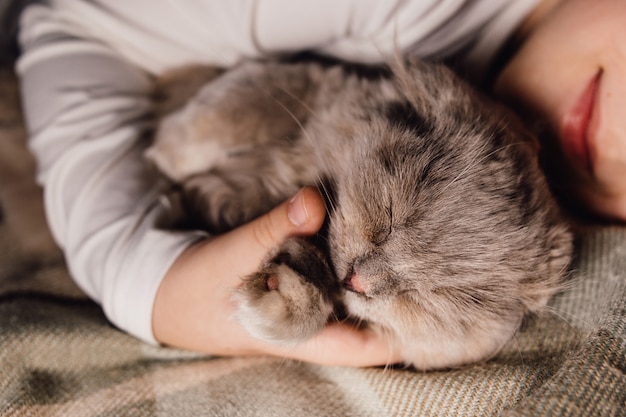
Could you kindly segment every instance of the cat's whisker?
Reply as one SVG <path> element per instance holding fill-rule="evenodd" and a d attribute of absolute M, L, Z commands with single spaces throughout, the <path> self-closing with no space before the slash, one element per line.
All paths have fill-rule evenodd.
<path fill-rule="evenodd" d="M 347 321 L 351 326 L 354 330 L 358 330 L 363 324 L 363 319 L 362 319 L 359 317 L 350 317 L 352 318 L 348 321 L 348 319 L 346 319 L 346 323 Z"/>
<path fill-rule="evenodd" d="M 341 323 L 345 322 L 346 318 L 341 318 L 337 315 L 336 311 L 333 310 L 330 315 L 330 321 L 333 322 Z"/>
<path fill-rule="evenodd" d="M 296 95 L 281 86 L 277 86 L 278 89 L 292 98 L 308 111 L 311 117 L 322 120 L 319 114 L 310 107 L 306 102 Z M 331 208 L 334 209 L 334 205 L 331 197 L 331 193 L 328 193 L 326 185 L 324 179 L 318 175 L 318 186 L 322 187 L 325 192 L 324 195 L 326 199 L 330 204 Z M 299 124 L 301 128 L 302 132 L 311 145 L 315 145 L 315 143 L 309 134 L 305 131 L 303 127 Z M 322 161 L 320 162 L 324 163 L 327 161 Z M 291 117 L 296 117 L 294 116 L 290 114 Z M 329 209 L 327 206 L 327 211 Z"/>
<path fill-rule="evenodd" d="M 325 181 L 318 175 L 318 180 L 317 185 L 318 189 L 324 197 L 324 201 L 327 214 L 328 213 L 331 215 L 336 212 L 336 203 L 334 200 L 333 194 L 328 188 Z"/>
<path fill-rule="evenodd" d="M 566 323 L 571 326 L 575 326 L 574 322 L 577 321 L 584 326 L 588 328 L 593 325 L 583 318 L 567 312 L 559 310 L 559 308 L 549 304 L 544 304 L 540 302 L 534 302 L 536 303 L 528 302 L 529 306 L 534 310 L 536 310 L 539 314 L 543 313 L 547 314 L 552 315 L 562 320 Z M 563 300 L 567 300 L 567 297 L 562 294 L 558 295 L 558 299 Z M 564 289 L 569 290 L 573 289 L 573 286 L 567 284 Z"/>
<path fill-rule="evenodd" d="M 302 122 L 283 102 L 278 99 L 267 89 L 256 83 L 256 87 L 262 92 L 276 102 L 298 125 L 305 139 L 315 148 L 316 143 L 314 139 L 304 127 Z M 322 117 L 308 104 L 300 97 L 289 90 L 280 85 L 276 84 L 274 87 L 290 97 L 304 108 L 308 112 L 310 116 L 318 120 L 322 120 Z M 318 186 L 326 187 L 324 180 L 318 175 Z M 330 193 L 325 193 L 325 195 L 331 203 L 330 197 Z M 320 160 L 319 162 L 326 164 L 326 160 Z M 332 203 L 330 208 L 334 208 Z"/>
<path fill-rule="evenodd" d="M 512 337 L 512 341 L 511 342 L 515 348 L 516 352 L 518 355 L 520 359 L 521 365 L 524 365 L 524 357 L 523 352 L 521 348 L 521 345 L 517 336 L 517 333 L 514 333 Z"/>
<path fill-rule="evenodd" d="M 303 134 L 305 138 L 309 143 L 314 144 L 314 142 L 306 130 L 301 120 L 280 100 L 273 95 L 270 90 L 264 87 L 252 77 L 251 79 L 255 81 L 254 85 L 260 92 L 268 97 L 281 107 L 284 112 L 297 124 L 300 130 Z M 285 93 L 299 102 L 307 111 L 312 112 L 312 110 L 296 96 L 292 93 L 277 85 L 275 87 Z"/>
<path fill-rule="evenodd" d="M 393 338 L 390 332 L 383 328 L 382 332 L 382 336 L 386 342 L 389 354 L 383 369 L 385 371 L 390 371 L 395 364 L 393 360 L 393 354 L 395 350 L 395 347 L 393 342 Z"/>
<path fill-rule="evenodd" d="M 462 178 L 463 178 L 466 173 L 471 171 L 472 169 L 480 164 L 496 153 L 501 151 L 510 147 L 522 145 L 524 142 L 518 142 L 514 143 L 508 144 L 494 150 L 480 158 L 475 158 L 470 161 L 451 181 L 438 191 L 440 195 L 448 188 Z M 483 152 L 476 152 L 477 156 Z M 487 142 L 483 148 L 487 146 Z"/>
<path fill-rule="evenodd" d="M 308 111 L 310 114 L 312 116 L 319 120 L 321 119 L 319 115 L 303 100 L 299 97 L 281 86 L 277 86 L 278 89 L 292 98 Z"/>
<path fill-rule="evenodd" d="M 580 317 L 573 314 L 562 311 L 555 307 L 548 305 L 544 307 L 544 311 L 549 314 L 554 316 L 562 320 L 569 325 L 576 328 L 575 322 L 579 322 L 586 328 L 591 328 L 594 326 L 590 322 Z"/>
<path fill-rule="evenodd" d="M 283 102 L 278 99 L 267 89 L 257 83 L 256 86 L 260 91 L 269 97 L 284 110 L 287 115 L 297 124 L 303 136 L 311 145 L 315 145 L 315 142 L 310 133 L 305 128 L 302 122 Z M 317 173 L 317 182 L 318 190 L 320 190 L 325 198 L 324 199 L 327 213 L 332 213 L 337 209 L 331 193 L 328 189 L 325 180 Z M 319 119 L 319 115 L 315 112 L 301 99 L 286 89 L 279 86 L 275 86 L 300 104 L 314 117 Z"/>
<path fill-rule="evenodd" d="M 286 357 L 280 356 L 279 356 L 275 358 L 275 359 L 277 363 L 277 368 L 280 369 L 287 369 L 287 368 L 291 362 L 295 361 L 299 363 L 301 363 L 304 361 L 296 359 L 291 359 Z"/>
<path fill-rule="evenodd" d="M 267 90 L 263 89 L 262 91 L 278 104 L 294 121 L 298 126 L 300 130 L 304 135 L 309 142 L 314 143 L 312 139 L 304 127 L 304 126 L 298 117 L 282 102 L 275 97 Z"/>

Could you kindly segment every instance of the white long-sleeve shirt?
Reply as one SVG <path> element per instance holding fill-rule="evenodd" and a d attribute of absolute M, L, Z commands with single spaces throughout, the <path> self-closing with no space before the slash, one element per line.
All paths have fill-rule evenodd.
<path fill-rule="evenodd" d="M 163 276 L 180 253 L 203 234 L 199 232 L 176 232 L 157 229 L 156 220 L 165 208 L 146 170 L 142 154 L 150 104 L 148 75 L 191 63 L 204 63 L 228 67 L 246 58 L 306 49 L 349 60 L 361 62 L 380 62 L 400 50 L 436 60 L 459 55 L 470 73 L 480 77 L 502 43 L 539 0 L 321 0 L 309 1 L 279 0 L 151 0 L 109 1 L 53 0 L 47 5 L 30 5 L 22 15 L 20 41 L 23 52 L 17 67 L 22 83 L 24 106 L 30 136 L 29 144 L 38 161 L 38 181 L 44 186 L 46 211 L 53 235 L 65 252 L 71 274 L 84 291 L 102 306 L 109 319 L 118 327 L 146 341 L 154 342 L 151 325 L 153 301 Z"/>

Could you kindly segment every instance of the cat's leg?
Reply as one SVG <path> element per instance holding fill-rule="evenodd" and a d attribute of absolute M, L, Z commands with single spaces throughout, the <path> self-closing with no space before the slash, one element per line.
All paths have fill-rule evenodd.
<path fill-rule="evenodd" d="M 235 297 L 239 304 L 238 308 L 237 319 L 250 334 L 263 340 L 289 344 L 301 342 L 317 334 L 326 324 L 334 309 L 333 300 L 336 296 L 336 281 L 326 258 L 320 249 L 305 239 L 299 238 L 292 238 L 273 251 L 257 272 L 245 278 L 242 286 L 237 290 Z"/>
<path fill-rule="evenodd" d="M 212 233 L 224 233 L 252 220 L 269 211 L 297 191 L 298 187 L 293 184 L 284 184 L 283 188 L 274 193 L 268 190 L 268 183 L 260 173 L 238 172 L 234 170 L 213 170 L 204 174 L 198 175 L 184 181 L 182 196 L 183 207 L 191 226 L 207 230 Z"/>
<path fill-rule="evenodd" d="M 155 163 L 161 171 L 174 181 L 179 181 L 214 168 L 233 164 L 232 158 L 242 152 L 250 152 L 261 146 L 282 142 L 292 137 L 301 127 L 309 115 L 317 86 L 316 81 L 322 75 L 322 69 L 315 65 L 248 62 L 223 74 L 207 84 L 188 103 L 184 108 L 169 115 L 158 126 L 153 144 L 146 152 L 147 158 Z"/>
<path fill-rule="evenodd" d="M 196 221 L 196 226 L 214 233 L 225 232 L 250 221 L 267 212 L 294 194 L 304 185 L 315 185 L 320 177 L 317 167 L 306 159 L 298 155 L 298 148 L 294 147 L 265 147 L 247 152 L 242 152 L 232 157 L 231 164 L 192 177 L 182 182 L 182 200 L 188 216 Z"/>

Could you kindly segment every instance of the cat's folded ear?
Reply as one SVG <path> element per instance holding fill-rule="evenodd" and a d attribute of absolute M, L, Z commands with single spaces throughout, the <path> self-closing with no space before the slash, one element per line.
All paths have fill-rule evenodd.
<path fill-rule="evenodd" d="M 518 138 L 529 144 L 533 147 L 535 154 L 539 152 L 539 143 L 536 137 L 527 129 L 519 118 L 507 107 L 473 87 L 444 64 L 425 61 L 415 57 L 397 57 L 389 63 L 397 89 L 414 108 L 415 112 L 423 119 L 432 121 L 439 120 L 442 126 L 453 125 L 450 121 L 455 119 L 480 121 L 486 127 L 490 125 L 498 131 L 505 128 L 515 132 Z"/>
<path fill-rule="evenodd" d="M 452 109 L 457 109 L 465 111 L 471 111 L 475 94 L 469 85 L 458 77 L 452 70 L 442 64 L 424 61 L 416 57 L 398 57 L 389 63 L 397 88 L 422 116 L 435 118 L 443 113 L 448 112 Z"/>

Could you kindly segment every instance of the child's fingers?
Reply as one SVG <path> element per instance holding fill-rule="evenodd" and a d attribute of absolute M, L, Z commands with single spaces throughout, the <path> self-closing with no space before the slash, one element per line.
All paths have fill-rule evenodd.
<path fill-rule="evenodd" d="M 394 351 L 392 346 L 385 340 L 373 332 L 369 331 L 357 330 L 347 325 L 336 323 L 328 326 L 317 336 L 292 348 L 280 348 L 280 352 L 274 353 L 279 355 L 309 362 L 327 365 L 362 367 L 388 365 L 400 362 L 399 353 Z"/>
<path fill-rule="evenodd" d="M 261 251 L 265 252 L 280 243 L 288 237 L 296 235 L 308 235 L 316 233 L 323 223 L 325 216 L 325 207 L 320 195 L 315 189 L 306 186 L 288 200 L 265 215 L 246 225 L 242 229 L 250 228 Z"/>
<path fill-rule="evenodd" d="M 230 271 L 229 275 L 238 281 L 233 284 L 238 285 L 240 278 L 254 272 L 267 252 L 289 237 L 297 235 L 308 235 L 316 233 L 324 222 L 325 214 L 324 202 L 318 192 L 313 188 L 305 187 L 291 198 L 278 206 L 268 213 L 224 235 L 216 237 L 213 242 L 215 246 L 219 246 L 224 249 L 228 248 L 229 253 L 223 255 L 239 260 L 236 271 Z"/>

